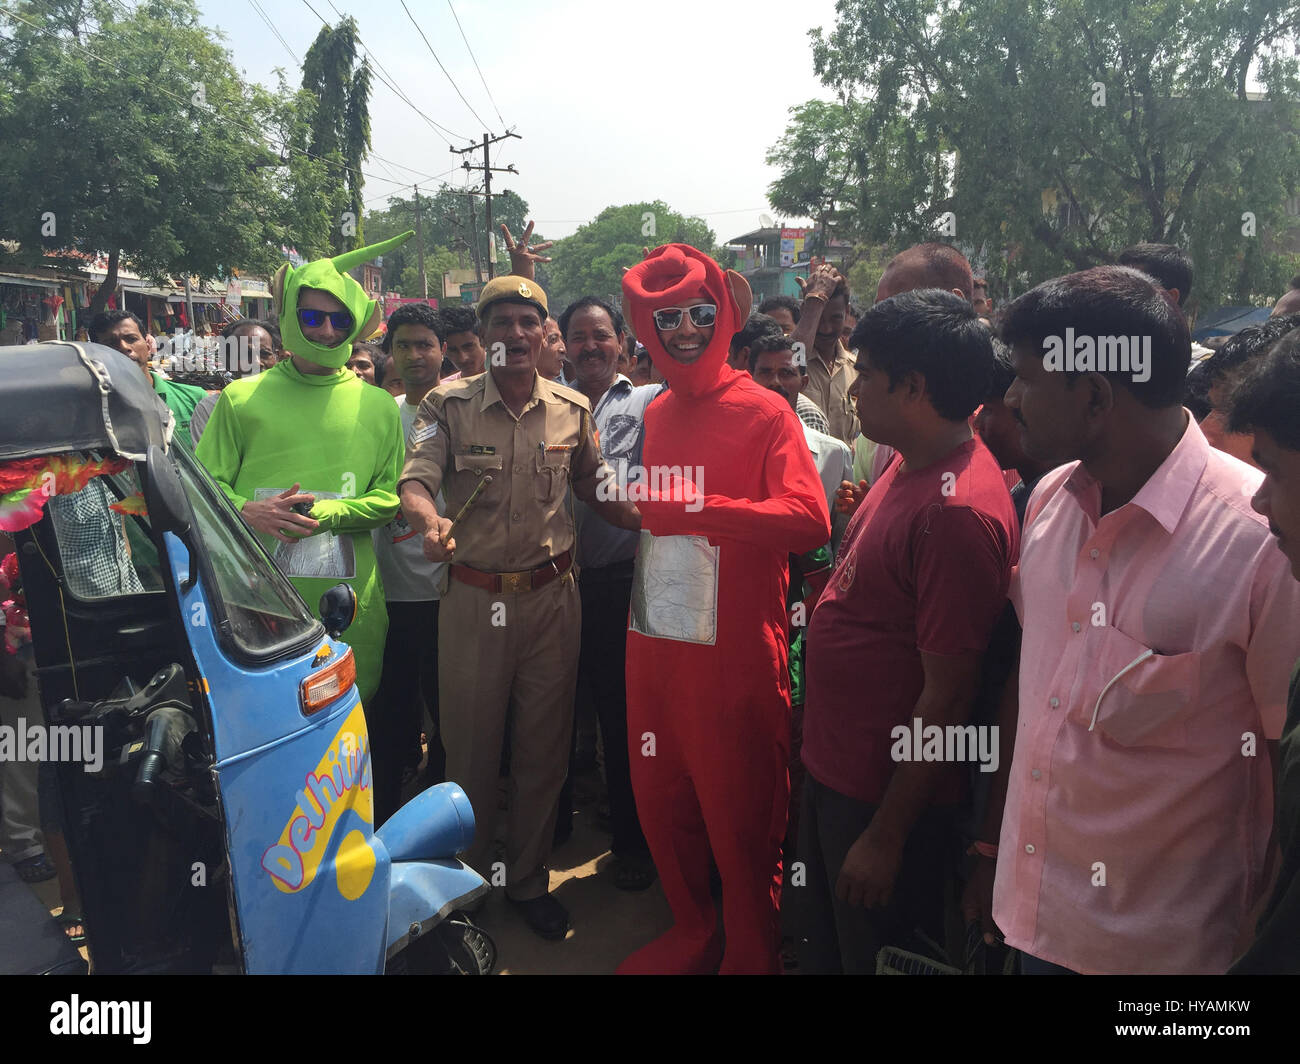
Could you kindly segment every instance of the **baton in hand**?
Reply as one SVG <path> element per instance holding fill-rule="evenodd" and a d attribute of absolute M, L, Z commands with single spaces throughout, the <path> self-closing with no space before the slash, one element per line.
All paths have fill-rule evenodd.
<path fill-rule="evenodd" d="M 493 478 L 490 474 L 486 474 L 482 478 L 470 496 L 453 519 L 451 524 L 442 540 L 444 544 L 451 541 L 454 529 L 460 522 L 475 502 L 480 494 L 487 485 L 491 483 Z"/>

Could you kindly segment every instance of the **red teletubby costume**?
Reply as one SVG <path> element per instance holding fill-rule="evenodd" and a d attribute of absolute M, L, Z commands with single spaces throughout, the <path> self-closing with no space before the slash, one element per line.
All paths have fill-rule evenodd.
<path fill-rule="evenodd" d="M 781 848 L 787 816 L 790 727 L 786 595 L 788 556 L 823 546 L 831 536 L 825 496 L 801 428 L 790 405 L 725 364 L 729 342 L 748 316 L 751 298 L 746 280 L 688 245 L 660 246 L 623 277 L 624 308 L 671 388 L 646 410 L 643 460 L 650 488 L 634 494 L 643 516 L 627 646 L 627 704 L 632 780 L 641 822 L 675 919 L 675 927 L 623 961 L 619 973 L 710 973 L 778 973 Z M 652 313 L 700 297 L 718 306 L 713 337 L 696 363 L 684 364 L 669 356 L 657 334 Z M 709 884 L 711 853 L 721 875 L 725 941 L 724 956 Z"/>

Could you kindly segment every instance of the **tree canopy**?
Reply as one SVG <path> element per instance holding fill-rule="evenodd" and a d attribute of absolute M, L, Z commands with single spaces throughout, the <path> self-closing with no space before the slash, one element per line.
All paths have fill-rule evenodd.
<path fill-rule="evenodd" d="M 303 89 L 317 101 L 305 128 L 300 127 L 297 147 L 331 163 L 328 194 L 333 221 L 330 233 L 330 251 L 335 254 L 365 245 L 362 221 L 362 193 L 364 182 L 361 166 L 372 145 L 368 107 L 372 74 L 367 61 L 357 62 L 358 32 L 355 20 L 349 16 L 334 27 L 323 26 L 303 60 Z"/>
<path fill-rule="evenodd" d="M 122 261 L 158 284 L 173 276 L 219 277 L 235 266 L 268 273 L 280 263 L 282 243 L 310 252 L 328 245 L 329 211 L 321 196 L 330 163 L 278 147 L 292 142 L 312 115 L 312 101 L 283 88 L 277 96 L 239 79 L 232 57 L 200 22 L 193 0 L 147 0 L 128 10 L 102 0 L 33 0 L 6 8 L 11 35 L 0 39 L 0 201 L 4 206 L 3 235 L 22 244 L 12 258 L 29 263 L 47 262 L 46 251 L 109 254 L 108 277 L 90 310 L 100 310 L 112 290 Z"/>
<path fill-rule="evenodd" d="M 642 248 L 671 243 L 685 243 L 711 254 L 716 254 L 714 233 L 702 219 L 685 217 L 660 201 L 606 207 L 595 219 L 581 226 L 571 236 L 558 240 L 549 254 L 554 261 L 538 267 L 537 276 L 557 314 L 568 303 L 585 295 L 596 295 L 617 304 L 621 302 L 621 280 L 624 267 L 631 266 L 642 259 Z"/>
<path fill-rule="evenodd" d="M 812 32 L 815 68 L 842 103 L 802 106 L 772 153 L 784 172 L 770 192 L 777 209 L 821 207 L 831 219 L 844 220 L 840 182 L 852 193 L 855 239 L 898 246 L 925 239 L 950 238 L 990 268 L 1009 263 L 1007 285 L 1020 289 L 1047 276 L 1111 261 L 1123 247 L 1142 240 L 1179 244 L 1197 263 L 1193 298 L 1209 304 L 1274 297 L 1294 268 L 1280 247 L 1289 228 L 1284 201 L 1294 194 L 1300 149 L 1295 122 L 1300 91 L 1294 48 L 1300 5 L 1272 0 L 1249 4 L 1171 0 L 992 0 L 957 5 L 946 0 L 841 0 L 833 30 Z M 829 136 L 820 179 L 799 148 Z"/>
<path fill-rule="evenodd" d="M 425 268 L 431 296 L 441 296 L 441 274 L 464 263 L 466 269 L 474 267 L 473 246 L 476 242 L 485 279 L 487 275 L 488 247 L 482 196 L 475 196 L 473 226 L 471 230 L 468 197 L 463 190 L 444 184 L 431 193 L 420 191 L 420 204 L 425 256 Z M 393 196 L 383 211 L 373 212 L 367 216 L 367 242 L 375 243 L 416 227 L 415 196 Z M 404 245 L 385 256 L 385 277 L 406 297 L 421 296 L 418 269 L 418 237 L 414 237 Z M 494 196 L 494 223 L 504 222 L 517 236 L 526 225 L 528 203 L 515 193 L 508 190 Z M 508 272 L 509 261 L 498 233 L 497 273 Z M 534 243 L 544 238 L 534 235 Z"/>

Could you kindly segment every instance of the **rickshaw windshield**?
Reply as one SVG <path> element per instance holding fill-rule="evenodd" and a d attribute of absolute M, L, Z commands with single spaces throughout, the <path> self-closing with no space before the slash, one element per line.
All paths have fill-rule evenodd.
<path fill-rule="evenodd" d="M 320 638 L 324 633 L 319 621 L 309 611 L 288 579 L 271 563 L 258 541 L 185 447 L 172 448 L 194 515 L 199 537 L 206 552 L 216 586 L 213 597 L 216 607 L 223 609 L 228 620 L 230 638 L 237 656 L 260 663 L 300 649 L 304 643 Z"/>

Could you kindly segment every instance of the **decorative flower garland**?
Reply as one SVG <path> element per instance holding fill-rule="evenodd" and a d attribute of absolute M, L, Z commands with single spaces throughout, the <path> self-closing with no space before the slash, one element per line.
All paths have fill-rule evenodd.
<path fill-rule="evenodd" d="M 13 532 L 24 530 L 41 520 L 46 502 L 52 495 L 79 493 L 94 477 L 122 472 L 130 466 L 129 460 L 117 457 L 94 460 L 70 453 L 0 462 L 0 531 Z M 111 508 L 123 513 L 143 513 L 143 501 L 138 494 L 120 503 L 112 504 Z"/>

